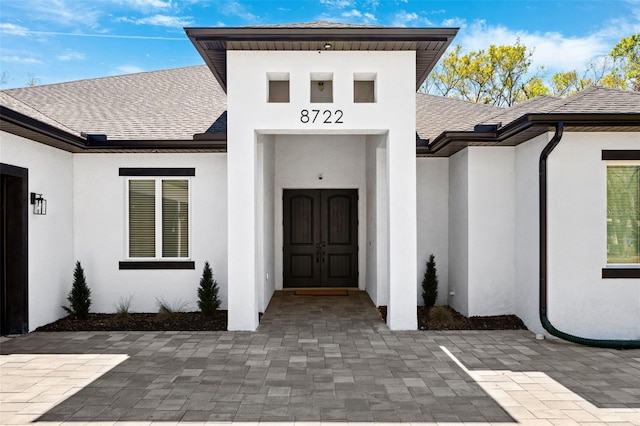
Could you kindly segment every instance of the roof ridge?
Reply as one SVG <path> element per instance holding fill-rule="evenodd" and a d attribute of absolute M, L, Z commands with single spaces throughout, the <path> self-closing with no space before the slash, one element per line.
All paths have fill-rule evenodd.
<path fill-rule="evenodd" d="M 562 107 L 566 106 L 575 101 L 585 96 L 599 87 L 597 86 L 589 86 L 565 98 L 559 98 L 558 104 L 554 107 L 552 111 L 556 111 Z"/>
<path fill-rule="evenodd" d="M 148 74 L 185 69 L 201 67 L 206 67 L 205 63 L 204 64 L 194 65 L 172 68 L 144 71 L 129 73 L 97 77 L 87 78 L 62 82 L 45 84 L 27 87 L 19 87 L 0 90 L 5 93 L 12 91 L 35 89 L 45 87 L 58 86 L 70 84 L 74 84 L 82 82 L 91 81 L 103 80 Z"/>
<path fill-rule="evenodd" d="M 80 135 L 81 131 L 74 129 L 54 118 L 44 113 L 37 108 L 27 103 L 20 99 L 19 99 L 3 90 L 2 93 L 7 96 L 11 98 L 18 103 L 25 106 L 29 109 L 35 111 L 58 125 L 63 129 L 76 134 L 76 135 Z M 8 108 L 13 110 L 13 108 L 7 107 Z"/>
<path fill-rule="evenodd" d="M 428 93 L 417 91 L 415 94 L 420 95 L 428 96 L 439 99 L 445 99 L 453 101 L 460 102 L 471 105 L 489 108 L 498 109 L 504 111 L 505 109 L 504 107 L 476 102 L 470 101 L 465 99 L 461 99 L 449 96 L 440 95 Z"/>

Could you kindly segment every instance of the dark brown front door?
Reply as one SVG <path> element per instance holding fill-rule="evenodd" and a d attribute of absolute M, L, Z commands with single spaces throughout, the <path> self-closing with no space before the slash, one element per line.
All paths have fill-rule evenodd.
<path fill-rule="evenodd" d="M 0 318 L 0 335 L 28 333 L 28 248 L 27 244 L 28 206 L 28 173 L 27 169 L 0 163 Z"/>
<path fill-rule="evenodd" d="M 357 287 L 358 282 L 357 207 L 358 198 L 356 189 L 319 189 L 315 190 L 284 190 L 283 199 L 284 247 L 284 287 Z"/>

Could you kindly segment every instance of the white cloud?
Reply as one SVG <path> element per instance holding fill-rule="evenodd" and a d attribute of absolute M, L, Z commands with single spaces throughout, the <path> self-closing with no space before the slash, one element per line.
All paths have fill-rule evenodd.
<path fill-rule="evenodd" d="M 144 69 L 134 65 L 123 65 L 116 67 L 116 70 L 122 73 L 129 74 L 144 72 Z"/>
<path fill-rule="evenodd" d="M 25 36 L 29 34 L 29 32 L 28 28 L 22 26 L 9 23 L 0 23 L 0 32 L 12 35 Z"/>
<path fill-rule="evenodd" d="M 372 13 L 364 12 L 364 13 L 356 9 L 345 11 L 340 14 L 344 18 L 358 18 L 355 20 L 365 23 L 369 23 L 376 22 L 377 18 Z"/>
<path fill-rule="evenodd" d="M 416 23 L 419 19 L 418 13 L 412 12 L 408 12 L 401 10 L 396 13 L 394 17 L 392 22 L 392 26 L 397 27 L 405 27 L 411 24 Z"/>
<path fill-rule="evenodd" d="M 99 8 L 100 4 L 97 2 L 70 2 L 67 0 L 31 0 L 27 2 L 17 2 L 18 7 L 22 7 L 29 18 L 42 21 L 52 22 L 58 25 L 73 26 L 71 25 L 81 24 L 85 27 L 89 27 L 93 28 L 98 26 L 98 20 L 103 13 Z"/>
<path fill-rule="evenodd" d="M 137 19 L 133 19 L 124 17 L 116 18 L 115 21 L 120 22 L 126 22 L 133 23 L 137 25 L 151 25 L 171 27 L 182 27 L 190 25 L 193 22 L 191 17 L 184 17 L 172 16 L 156 14 L 156 15 L 151 16 Z"/>
<path fill-rule="evenodd" d="M 74 51 L 70 49 L 67 49 L 64 53 L 56 56 L 57 59 L 61 61 L 80 60 L 81 60 L 85 59 L 85 55 L 81 53 Z"/>
<path fill-rule="evenodd" d="M 363 16 L 361 12 L 355 9 L 351 9 L 353 10 L 343 12 L 342 15 L 344 17 L 358 17 L 358 18 Z"/>
<path fill-rule="evenodd" d="M 533 68 L 541 66 L 552 72 L 581 69 L 590 61 L 608 53 L 612 46 L 611 42 L 602 37 L 600 33 L 588 35 L 583 37 L 568 37 L 559 32 L 533 33 L 521 30 L 515 30 L 502 26 L 489 26 L 483 21 L 476 21 L 468 26 L 463 25 L 456 42 L 462 46 L 465 51 L 475 51 L 487 48 L 491 45 L 513 45 L 518 41 L 534 52 L 531 59 Z"/>
<path fill-rule="evenodd" d="M 228 16 L 235 16 L 239 17 L 244 20 L 252 23 L 258 21 L 258 17 L 248 11 L 245 6 L 240 3 L 236 1 L 226 1 L 222 3 L 221 12 Z"/>
<path fill-rule="evenodd" d="M 28 64 L 42 64 L 43 62 L 37 59 L 29 57 L 23 57 L 15 55 L 11 56 L 2 56 L 0 61 L 7 62 L 19 63 Z"/>
<path fill-rule="evenodd" d="M 377 18 L 371 13 L 366 12 L 366 13 L 362 14 L 364 15 L 364 19 L 366 23 L 371 23 L 377 21 Z"/>
<path fill-rule="evenodd" d="M 171 1 L 159 0 L 128 0 L 119 2 L 132 6 L 136 8 L 145 10 L 150 9 L 163 9 L 171 7 Z"/>
<path fill-rule="evenodd" d="M 329 7 L 340 8 L 344 8 L 352 6 L 352 1 L 350 0 L 320 0 L 320 3 L 325 5 Z"/>
<path fill-rule="evenodd" d="M 441 25 L 444 27 L 460 27 L 458 28 L 466 27 L 466 20 L 462 18 L 451 18 L 443 20 Z"/>

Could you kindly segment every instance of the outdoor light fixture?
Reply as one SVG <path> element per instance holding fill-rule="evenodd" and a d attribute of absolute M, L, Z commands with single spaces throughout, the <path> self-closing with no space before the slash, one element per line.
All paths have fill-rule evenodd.
<path fill-rule="evenodd" d="M 321 90 L 321 93 L 324 89 L 324 81 L 319 81 L 318 84 L 318 88 L 320 92 Z"/>
<path fill-rule="evenodd" d="M 34 206 L 33 211 L 33 215 L 46 215 L 47 204 L 47 200 L 43 198 L 42 194 L 37 194 L 32 192 L 30 195 L 30 203 Z"/>
<path fill-rule="evenodd" d="M 325 43 L 324 45 L 324 49 L 327 50 L 332 48 L 332 47 L 331 43 Z"/>

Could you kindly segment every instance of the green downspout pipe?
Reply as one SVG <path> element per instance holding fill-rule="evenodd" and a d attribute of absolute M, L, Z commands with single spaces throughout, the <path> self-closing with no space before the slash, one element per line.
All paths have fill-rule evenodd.
<path fill-rule="evenodd" d="M 564 122 L 557 122 L 555 126 L 555 134 L 542 151 L 539 162 L 539 203 L 540 209 L 539 213 L 540 227 L 540 260 L 539 303 L 539 313 L 542 326 L 552 335 L 565 340 L 588 346 L 619 349 L 640 349 L 640 340 L 613 340 L 584 338 L 572 335 L 557 329 L 551 323 L 548 318 L 547 301 L 548 297 L 547 292 L 547 160 L 549 155 L 556 147 L 562 138 L 564 126 Z"/>

